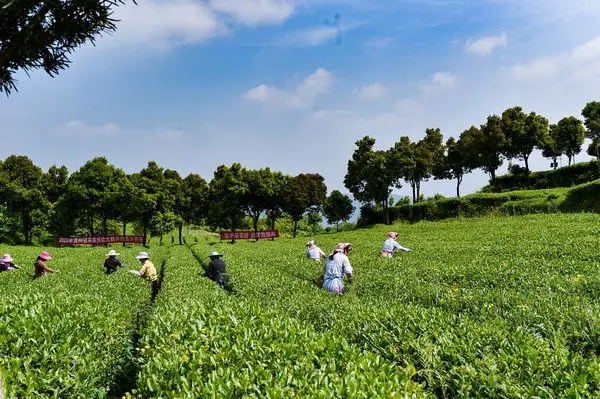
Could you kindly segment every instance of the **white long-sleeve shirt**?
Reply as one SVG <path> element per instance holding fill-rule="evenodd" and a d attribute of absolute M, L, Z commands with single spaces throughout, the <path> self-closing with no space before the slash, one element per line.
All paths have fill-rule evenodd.
<path fill-rule="evenodd" d="M 341 294 L 343 290 L 343 275 L 352 276 L 353 272 L 349 259 L 346 255 L 338 251 L 331 260 L 328 256 L 326 264 L 323 286 L 329 291 Z"/>
<path fill-rule="evenodd" d="M 396 250 L 409 251 L 411 250 L 407 248 L 402 246 L 398 243 L 392 238 L 390 237 L 384 241 L 382 252 L 387 254 L 392 253 Z"/>
<path fill-rule="evenodd" d="M 316 260 L 320 260 L 322 256 L 324 258 L 326 255 L 319 247 L 315 246 L 310 248 L 307 251 L 307 256 L 309 259 Z"/>

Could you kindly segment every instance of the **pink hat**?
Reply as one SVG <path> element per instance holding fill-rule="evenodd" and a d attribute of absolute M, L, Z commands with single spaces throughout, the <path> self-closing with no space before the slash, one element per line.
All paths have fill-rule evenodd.
<path fill-rule="evenodd" d="M 12 257 L 8 254 L 4 254 L 0 260 L 2 262 L 7 263 L 12 262 L 14 261 Z"/>
<path fill-rule="evenodd" d="M 52 258 L 49 252 L 47 251 L 43 251 L 37 256 L 43 260 L 51 260 Z"/>
<path fill-rule="evenodd" d="M 339 251 L 344 251 L 349 250 L 352 248 L 352 244 L 350 243 L 338 243 L 336 247 L 336 250 Z"/>
<path fill-rule="evenodd" d="M 388 236 L 394 239 L 399 235 L 395 232 L 390 232 L 389 231 Z"/>

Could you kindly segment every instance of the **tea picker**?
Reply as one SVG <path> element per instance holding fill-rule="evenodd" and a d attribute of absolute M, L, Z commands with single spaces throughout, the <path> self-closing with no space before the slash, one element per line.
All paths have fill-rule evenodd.
<path fill-rule="evenodd" d="M 395 232 L 388 232 L 388 238 L 384 242 L 383 247 L 381 252 L 381 256 L 386 257 L 392 257 L 395 251 L 402 251 L 409 252 L 411 249 L 401 246 L 396 240 L 398 234 Z"/>

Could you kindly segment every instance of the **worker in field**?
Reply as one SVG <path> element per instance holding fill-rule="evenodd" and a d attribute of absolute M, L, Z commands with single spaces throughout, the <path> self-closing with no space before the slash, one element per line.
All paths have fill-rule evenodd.
<path fill-rule="evenodd" d="M 327 289 L 329 292 L 341 295 L 344 287 L 343 280 L 343 276 L 346 275 L 350 278 L 352 278 L 353 272 L 348 256 L 349 252 L 353 246 L 349 243 L 338 243 L 336 246 L 332 254 L 327 257 L 323 282 L 323 288 Z"/>
<path fill-rule="evenodd" d="M 156 269 L 152 262 L 149 259 L 149 255 L 145 252 L 140 252 L 135 258 L 139 260 L 141 264 L 140 270 L 130 270 L 131 273 L 138 276 L 146 279 L 151 283 L 152 291 L 152 298 L 155 298 L 158 293 L 158 278 Z"/>
<path fill-rule="evenodd" d="M 5 271 L 11 271 L 20 269 L 20 267 L 14 263 L 14 259 L 8 254 L 4 254 L 0 260 L 0 272 Z"/>
<path fill-rule="evenodd" d="M 410 249 L 404 247 L 399 244 L 396 240 L 398 234 L 395 232 L 388 232 L 388 238 L 384 242 L 383 247 L 381 252 L 381 256 L 386 257 L 392 257 L 395 251 L 410 251 Z"/>
<path fill-rule="evenodd" d="M 47 262 L 53 259 L 48 251 L 42 251 L 38 256 L 34 264 L 35 271 L 34 278 L 35 279 L 42 277 L 49 273 L 53 273 L 58 272 L 58 270 L 54 270 L 47 266 Z"/>
<path fill-rule="evenodd" d="M 319 261 L 322 259 L 326 258 L 326 254 L 317 246 L 316 245 L 316 241 L 312 240 L 306 243 L 307 248 L 307 252 L 306 253 L 308 258 L 312 260 Z"/>
<path fill-rule="evenodd" d="M 116 257 L 119 255 L 115 250 L 111 249 L 106 256 L 106 259 L 104 263 L 104 267 L 106 268 L 106 274 L 110 274 L 116 272 L 118 267 L 122 267 L 120 260 Z"/>
<path fill-rule="evenodd" d="M 209 256 L 210 260 L 208 267 L 207 273 L 207 277 L 214 281 L 222 287 L 226 288 L 229 281 L 229 277 L 226 271 L 226 264 L 222 258 L 223 255 L 220 254 L 216 251 L 212 251 Z"/>

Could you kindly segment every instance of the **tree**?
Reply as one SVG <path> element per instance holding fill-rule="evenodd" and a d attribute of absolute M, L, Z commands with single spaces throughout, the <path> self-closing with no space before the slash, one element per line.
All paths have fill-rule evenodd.
<path fill-rule="evenodd" d="M 203 219 L 206 218 L 208 209 L 208 184 L 202 177 L 196 174 L 189 174 L 183 181 L 183 185 L 184 199 L 182 216 L 185 223 L 198 225 L 201 224 Z"/>
<path fill-rule="evenodd" d="M 42 184 L 46 197 L 50 203 L 56 203 L 66 190 L 69 177 L 68 169 L 64 166 L 59 167 L 52 165 L 47 172 L 42 175 Z"/>
<path fill-rule="evenodd" d="M 122 225 L 123 236 L 125 237 L 128 223 L 135 220 L 138 215 L 138 206 L 140 201 L 139 199 L 142 194 L 140 189 L 134 186 L 129 176 L 121 176 L 117 182 L 116 181 L 117 190 L 115 194 L 116 212 L 117 218 L 121 221 Z M 126 246 L 124 242 L 122 246 Z"/>
<path fill-rule="evenodd" d="M 321 214 L 318 210 L 319 209 L 315 209 L 310 211 L 307 215 L 307 224 L 310 229 L 312 234 L 318 234 L 316 233 L 323 230 L 320 224 L 322 223 L 323 219 L 322 215 Z"/>
<path fill-rule="evenodd" d="M 187 201 L 183 186 L 183 180 L 177 171 L 167 169 L 163 171 L 164 185 L 164 189 L 167 194 L 172 199 L 173 205 L 172 210 L 176 217 L 175 219 L 178 235 L 179 245 L 183 245 L 183 239 L 182 234 L 184 219 L 184 213 Z"/>
<path fill-rule="evenodd" d="M 584 118 L 584 123 L 587 130 L 587 137 L 592 140 L 592 142 L 588 149 L 588 153 L 590 156 L 594 156 L 600 159 L 600 102 L 595 101 L 586 104 L 586 105 L 582 111 L 582 115 Z"/>
<path fill-rule="evenodd" d="M 283 215 L 286 199 L 288 198 L 291 186 L 293 181 L 293 177 L 284 174 L 280 172 L 273 172 L 273 190 L 269 193 L 267 211 L 267 218 L 270 224 L 270 229 L 275 229 L 276 220 Z"/>
<path fill-rule="evenodd" d="M 526 176 L 529 176 L 529 166 L 528 161 L 531 154 L 535 148 L 543 149 L 544 144 L 547 140 L 548 128 L 548 120 L 542 116 L 535 113 L 525 114 L 521 107 L 514 107 L 504 111 L 501 118 L 503 131 L 507 141 L 504 150 L 504 155 L 508 158 L 518 158 L 523 160 L 525 164 Z"/>
<path fill-rule="evenodd" d="M 273 174 L 269 168 L 264 168 L 259 170 L 254 170 L 242 169 L 241 177 L 243 181 L 245 190 L 241 194 L 241 201 L 246 213 L 252 220 L 253 224 L 253 228 L 256 234 L 256 240 L 258 240 L 258 222 L 260 217 L 270 206 L 273 195 L 273 191 L 275 187 Z"/>
<path fill-rule="evenodd" d="M 179 216 L 172 212 L 157 212 L 152 218 L 149 223 L 149 230 L 152 237 L 159 237 L 159 245 L 162 245 L 163 239 L 163 235 L 172 231 L 175 227 L 178 222 Z"/>
<path fill-rule="evenodd" d="M 7 215 L 18 220 L 26 243 L 30 244 L 32 240 L 32 232 L 36 227 L 43 226 L 48 222 L 45 216 L 50 207 L 50 204 L 42 191 L 42 170 L 33 163 L 28 157 L 11 155 L 1 164 L 0 175 L 0 193 L 5 203 Z"/>
<path fill-rule="evenodd" d="M 381 204 L 384 213 L 385 223 L 389 224 L 388 202 L 391 191 L 389 187 L 394 186 L 400 188 L 399 177 L 397 173 L 398 167 L 393 164 L 396 162 L 392 153 L 388 151 L 374 150 L 375 139 L 366 136 L 356 142 L 357 147 L 354 152 L 351 160 L 348 161 L 348 166 L 344 181 L 345 187 L 351 192 L 355 199 L 364 203 L 369 203 L 373 202 Z"/>
<path fill-rule="evenodd" d="M 473 158 L 467 157 L 467 160 L 472 169 L 481 167 L 484 172 L 489 174 L 493 184 L 495 178 L 496 170 L 502 165 L 503 161 L 501 155 L 506 145 L 506 138 L 503 131 L 502 121 L 501 117 L 494 115 L 490 115 L 487 119 L 486 123 L 480 126 L 480 137 L 477 132 L 473 131 L 469 133 L 482 138 L 475 144 L 477 149 L 479 158 L 478 162 L 473 163 Z M 463 138 L 463 147 L 467 152 L 472 143 Z"/>
<path fill-rule="evenodd" d="M 104 32 L 111 32 L 116 29 L 115 20 L 110 17 L 114 7 L 120 4 L 124 4 L 124 0 L 59 0 L 51 1 L 29 0 L 4 0 L 0 8 L 0 92 L 8 94 L 17 89 L 14 76 L 20 70 L 27 72 L 42 67 L 50 76 L 54 76 L 69 65 L 69 56 L 74 50 L 87 42 L 94 43 L 94 40 Z"/>
<path fill-rule="evenodd" d="M 446 153 L 442 169 L 438 168 L 436 179 L 457 179 L 456 193 L 457 197 L 460 197 L 460 185 L 462 182 L 464 174 L 469 173 L 471 169 L 467 164 L 466 157 L 467 152 L 463 150 L 463 143 L 460 138 L 457 142 L 452 136 L 446 141 Z M 478 130 L 476 127 L 470 127 L 473 129 Z"/>
<path fill-rule="evenodd" d="M 329 197 L 327 197 L 323 204 L 323 211 L 329 224 L 336 224 L 336 229 L 339 229 L 339 222 L 348 220 L 354 211 L 355 209 L 350 198 L 337 190 L 333 190 Z"/>
<path fill-rule="evenodd" d="M 242 177 L 242 166 L 238 163 L 233 163 L 230 168 L 224 165 L 220 165 L 214 173 L 213 178 L 209 184 L 209 206 L 207 220 L 210 227 L 214 229 L 222 228 L 234 231 L 240 228 L 244 225 L 244 207 L 242 201 L 242 197 L 247 189 L 244 184 Z"/>
<path fill-rule="evenodd" d="M 316 174 L 299 174 L 293 178 L 292 182 L 284 208 L 293 220 L 293 237 L 296 238 L 297 229 L 298 223 L 306 212 L 314 211 L 322 204 L 326 197 L 327 191 L 323 176 Z"/>
<path fill-rule="evenodd" d="M 549 134 L 543 147 L 542 151 L 542 155 L 547 158 L 551 158 L 552 162 L 553 168 L 556 169 L 558 165 L 558 158 L 561 157 L 564 151 L 558 144 L 559 140 L 557 136 L 558 132 L 557 124 L 553 124 L 549 126 Z"/>
<path fill-rule="evenodd" d="M 569 165 L 576 154 L 581 153 L 581 147 L 584 141 L 586 132 L 583 122 L 574 116 L 569 117 L 565 117 L 558 122 L 556 126 L 555 138 L 557 147 L 563 151 L 569 160 Z"/>
<path fill-rule="evenodd" d="M 407 136 L 401 137 L 400 141 L 395 144 L 391 150 L 391 175 L 396 179 L 402 178 L 411 185 L 413 196 L 413 203 L 419 202 L 420 194 L 420 188 L 421 182 L 428 179 L 437 170 L 441 168 L 444 161 L 444 150 L 443 137 L 440 129 L 426 129 L 426 134 L 424 138 L 417 143 L 411 142 Z"/>
<path fill-rule="evenodd" d="M 84 220 L 91 235 L 95 234 L 94 222 L 96 218 L 99 218 L 102 224 L 102 230 L 105 235 L 108 229 L 107 224 L 108 220 L 117 217 L 116 206 L 117 195 L 121 180 L 125 175 L 123 171 L 110 164 L 105 157 L 96 157 L 88 162 L 70 176 L 66 191 L 66 195 L 65 200 L 62 205 L 72 209 L 76 217 Z"/>

